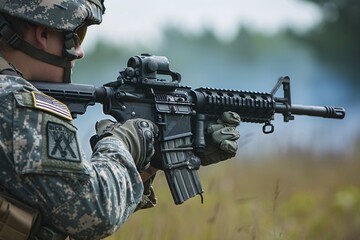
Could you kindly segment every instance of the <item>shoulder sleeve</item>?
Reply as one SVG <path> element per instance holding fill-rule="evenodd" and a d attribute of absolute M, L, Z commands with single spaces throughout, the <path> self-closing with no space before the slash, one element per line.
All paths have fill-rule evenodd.
<path fill-rule="evenodd" d="M 0 127 L 1 133 L 5 133 L 9 141 L 0 139 L 0 143 L 7 142 L 6 146 L 0 144 L 0 156 L 6 156 L 6 161 L 1 161 L 0 166 L 2 170 L 8 170 L 6 175 L 1 177 L 0 180 L 13 195 L 24 200 L 29 204 L 40 208 L 46 221 L 57 229 L 79 239 L 102 238 L 111 234 L 118 229 L 133 212 L 141 199 L 143 191 L 143 184 L 130 154 L 118 139 L 112 138 L 106 138 L 98 142 L 90 159 L 85 157 L 77 137 L 77 129 L 68 118 L 58 113 L 59 109 L 49 110 L 54 103 L 45 106 L 46 109 L 40 108 L 37 102 L 37 92 L 34 97 L 33 91 L 15 90 L 1 102 L 9 111 L 0 113 L 5 120 Z M 41 95 L 41 100 L 48 102 L 47 96 Z"/>

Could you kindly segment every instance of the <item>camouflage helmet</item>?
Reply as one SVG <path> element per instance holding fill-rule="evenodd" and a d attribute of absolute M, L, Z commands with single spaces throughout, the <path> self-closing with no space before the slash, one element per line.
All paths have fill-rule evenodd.
<path fill-rule="evenodd" d="M 64 68 L 64 82 L 71 82 L 71 61 L 78 58 L 75 49 L 82 41 L 85 36 L 87 26 L 94 24 L 100 24 L 102 20 L 102 15 L 105 11 L 104 0 L 0 0 L 0 37 L 9 43 L 12 47 L 21 51 L 34 58 L 52 65 Z M 35 47 L 24 40 L 2 15 L 6 15 L 23 20 L 32 24 L 42 26 L 62 32 L 64 37 L 63 52 L 62 56 L 58 56 L 44 51 Z"/>
<path fill-rule="evenodd" d="M 61 31 L 74 31 L 78 28 L 85 25 L 99 24 L 102 20 L 102 15 L 105 10 L 103 3 L 103 0 L 29 0 L 6 0 L 0 2 L 0 12 L 15 17 L 19 18 L 31 23 L 44 26 Z"/>

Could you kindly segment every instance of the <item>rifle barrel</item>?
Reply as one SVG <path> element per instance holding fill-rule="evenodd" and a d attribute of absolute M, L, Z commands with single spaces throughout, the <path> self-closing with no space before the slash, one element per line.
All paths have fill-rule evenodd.
<path fill-rule="evenodd" d="M 294 105 L 288 106 L 285 104 L 276 104 L 275 111 L 277 113 L 279 113 L 286 114 L 290 112 L 291 114 L 300 115 L 316 116 L 320 117 L 338 119 L 343 119 L 345 116 L 345 109 L 341 107 L 325 106 L 316 106 L 298 105 Z"/>

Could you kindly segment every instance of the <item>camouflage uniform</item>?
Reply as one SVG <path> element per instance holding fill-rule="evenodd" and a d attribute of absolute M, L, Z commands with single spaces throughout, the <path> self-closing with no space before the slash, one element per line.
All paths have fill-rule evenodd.
<path fill-rule="evenodd" d="M 130 153 L 126 150 L 121 141 L 113 137 L 106 137 L 97 142 L 90 160 L 84 156 L 77 138 L 77 128 L 72 124 L 71 117 L 65 105 L 39 92 L 28 82 L 21 77 L 8 75 L 0 75 L 0 101 L 1 105 L 0 118 L 0 184 L 8 193 L 41 211 L 44 221 L 57 230 L 79 239 L 98 239 L 112 234 L 132 214 L 142 198 L 143 190 L 143 184 Z M 4 62 L 4 58 L 0 58 L 0 62 Z"/>

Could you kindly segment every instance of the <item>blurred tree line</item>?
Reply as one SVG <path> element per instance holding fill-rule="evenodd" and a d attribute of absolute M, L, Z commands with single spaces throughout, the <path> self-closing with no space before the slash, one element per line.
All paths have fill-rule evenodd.
<path fill-rule="evenodd" d="M 323 13 L 323 20 L 320 25 L 302 35 L 293 34 L 298 40 L 303 41 L 306 45 L 310 46 L 320 60 L 344 74 L 349 81 L 357 87 L 360 87 L 360 43 L 360 0 L 303 0 L 305 1 L 312 2 L 318 5 L 321 9 Z"/>
<path fill-rule="evenodd" d="M 170 26 L 164 29 L 163 39 L 158 46 L 140 46 L 112 45 L 102 41 L 98 42 L 92 51 L 88 52 L 84 59 L 76 63 L 76 71 L 74 71 L 74 82 L 92 84 L 99 86 L 108 82 L 116 80 L 120 71 L 125 68 L 128 58 L 144 52 L 168 57 L 171 70 L 180 72 L 182 76 L 182 85 L 189 85 L 194 88 L 202 86 L 270 92 L 279 76 L 289 75 L 292 80 L 292 99 L 294 103 L 309 105 L 332 105 L 345 107 L 347 111 L 347 116 L 340 124 L 336 121 L 323 121 L 323 119 L 305 118 L 295 123 L 297 127 L 287 128 L 281 124 L 276 131 L 283 131 L 281 136 L 286 134 L 297 137 L 290 138 L 289 144 L 314 147 L 313 141 L 318 148 L 345 149 L 353 145 L 348 143 L 358 136 L 360 127 L 358 122 L 360 101 L 359 89 L 360 43 L 360 0 L 302 0 L 315 2 L 323 11 L 323 22 L 304 33 L 296 32 L 290 28 L 272 35 L 267 35 L 245 27 L 239 27 L 238 32 L 234 38 L 229 40 L 220 40 L 211 28 L 197 34 L 191 34 Z M 254 130 L 249 127 L 248 133 L 259 133 L 258 126 L 254 126 Z M 94 110 L 92 118 L 99 118 L 99 110 Z M 252 141 L 253 147 L 261 144 L 265 149 L 265 143 Z M 84 128 L 88 131 L 93 130 L 93 125 Z M 343 143 L 332 139 L 339 139 L 340 135 Z M 271 150 L 274 146 L 266 145 Z"/>
<path fill-rule="evenodd" d="M 117 73 L 112 69 L 121 70 L 125 67 L 128 57 L 146 52 L 158 55 L 164 55 L 168 57 L 171 63 L 171 68 L 177 70 L 194 79 L 211 79 L 216 82 L 222 77 L 239 79 L 239 72 L 241 78 L 259 79 L 279 77 L 278 73 L 288 72 L 299 79 L 313 78 L 309 81 L 323 81 L 319 85 L 324 84 L 325 78 L 329 81 L 337 81 L 339 85 L 348 85 L 352 96 L 357 96 L 357 90 L 360 86 L 360 49 L 360 27 L 360 0 L 302 0 L 315 3 L 320 7 L 323 13 L 323 21 L 318 25 L 303 34 L 288 29 L 274 35 L 266 35 L 244 27 L 239 28 L 237 36 L 230 41 L 222 41 L 217 38 L 211 29 L 205 31 L 199 35 L 192 35 L 170 26 L 164 30 L 164 39 L 160 47 L 149 47 L 139 46 L 135 48 L 112 46 L 100 41 L 97 46 L 84 60 L 76 64 L 83 65 L 81 69 L 94 70 L 89 72 L 81 71 L 75 76 L 76 82 L 87 82 L 93 78 L 104 80 L 98 84 L 110 81 L 117 77 Z M 318 65 L 325 67 L 327 74 L 320 73 L 315 76 L 306 75 L 301 67 L 314 72 L 318 69 Z M 290 70 L 295 65 L 297 69 L 298 75 Z M 303 61 L 315 67 L 304 66 Z M 309 62 L 309 59 L 316 59 L 317 62 Z M 114 73 L 109 80 L 109 72 Z M 254 87 L 260 86 L 254 83 Z M 223 73 L 218 71 L 224 69 Z M 283 65 L 281 69 L 278 65 Z"/>

